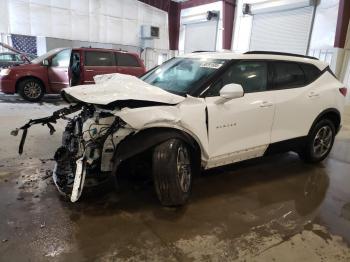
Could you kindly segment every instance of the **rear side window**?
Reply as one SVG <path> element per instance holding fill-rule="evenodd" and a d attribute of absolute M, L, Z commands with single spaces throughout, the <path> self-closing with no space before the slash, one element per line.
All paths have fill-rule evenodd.
<path fill-rule="evenodd" d="M 85 66 L 114 66 L 116 65 L 115 58 L 114 54 L 111 52 L 90 51 L 85 51 Z"/>
<path fill-rule="evenodd" d="M 321 72 L 318 68 L 313 65 L 307 64 L 300 64 L 305 74 L 306 80 L 309 83 L 313 82 L 314 80 L 320 76 Z"/>
<path fill-rule="evenodd" d="M 135 56 L 130 54 L 124 53 L 117 53 L 117 62 L 118 66 L 136 67 L 140 67 L 139 63 Z"/>
<path fill-rule="evenodd" d="M 306 80 L 305 77 L 304 72 L 299 64 L 295 63 L 285 62 L 274 62 L 273 65 L 274 74 L 273 81 L 273 89 L 283 89 L 294 88 L 302 86 L 306 84 Z"/>

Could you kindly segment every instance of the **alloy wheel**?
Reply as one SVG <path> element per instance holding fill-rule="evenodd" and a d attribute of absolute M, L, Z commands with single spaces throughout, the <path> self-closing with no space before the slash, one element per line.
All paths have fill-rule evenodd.
<path fill-rule="evenodd" d="M 24 95 L 32 99 L 34 99 L 38 98 L 41 94 L 42 91 L 40 86 L 37 82 L 33 81 L 30 81 L 26 83 L 23 89 L 23 91 Z"/>
<path fill-rule="evenodd" d="M 191 167 L 190 156 L 188 150 L 185 146 L 181 146 L 178 148 L 177 159 L 177 171 L 178 177 L 180 184 L 181 190 L 184 192 L 188 192 L 190 188 L 192 174 L 191 173 Z"/>
<path fill-rule="evenodd" d="M 315 157 L 319 158 L 323 157 L 327 153 L 330 148 L 332 144 L 332 142 L 333 132 L 330 126 L 324 126 L 320 128 L 316 134 L 313 144 L 313 152 L 315 156 Z"/>

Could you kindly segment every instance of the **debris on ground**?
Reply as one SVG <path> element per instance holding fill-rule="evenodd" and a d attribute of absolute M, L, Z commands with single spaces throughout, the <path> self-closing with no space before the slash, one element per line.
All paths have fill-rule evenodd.
<path fill-rule="evenodd" d="M 53 170 L 46 170 L 46 174 L 42 177 L 42 180 L 46 180 L 47 178 L 51 177 L 53 172 L 51 171 Z"/>
<path fill-rule="evenodd" d="M 2 243 L 4 243 L 8 241 L 8 239 L 2 239 Z"/>
<path fill-rule="evenodd" d="M 17 196 L 17 200 L 24 200 L 24 197 L 20 197 L 22 196 L 18 197 Z"/>

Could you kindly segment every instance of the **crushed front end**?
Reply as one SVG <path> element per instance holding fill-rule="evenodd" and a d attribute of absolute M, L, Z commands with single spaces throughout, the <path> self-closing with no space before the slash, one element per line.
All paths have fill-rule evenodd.
<path fill-rule="evenodd" d="M 113 166 L 112 160 L 117 144 L 131 131 L 123 128 L 126 124 L 117 116 L 113 115 L 111 110 L 105 110 L 93 105 L 84 105 L 72 107 L 59 110 L 53 113 L 52 117 L 43 118 L 29 121 L 26 125 L 12 132 L 15 136 L 21 128 L 23 131 L 19 152 L 22 153 L 25 139 L 27 134 L 27 130 L 31 125 L 36 124 L 48 125 L 51 134 L 55 131 L 52 125 L 57 119 L 61 118 L 68 121 L 62 136 L 62 144 L 57 150 L 54 156 L 56 162 L 53 171 L 53 180 L 60 193 L 74 202 L 78 200 L 82 193 L 84 187 L 93 187 L 102 183 L 112 178 L 111 173 Z M 77 112 L 81 111 L 72 118 L 65 117 L 69 114 Z"/>

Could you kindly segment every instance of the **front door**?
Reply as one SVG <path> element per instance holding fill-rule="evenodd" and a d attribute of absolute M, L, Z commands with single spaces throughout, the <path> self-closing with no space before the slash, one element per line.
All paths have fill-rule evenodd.
<path fill-rule="evenodd" d="M 51 58 L 50 67 L 49 65 L 48 72 L 48 77 L 50 85 L 51 88 L 53 92 L 59 93 L 61 89 L 62 89 L 69 86 L 69 76 L 68 72 L 70 60 L 71 53 L 71 49 L 66 49 L 61 51 Z"/>
<path fill-rule="evenodd" d="M 207 168 L 230 163 L 256 157 L 263 155 L 270 142 L 271 130 L 275 111 L 274 103 L 271 91 L 267 91 L 267 82 L 268 68 L 266 62 L 245 60 L 238 62 L 231 66 L 215 84 L 209 88 L 205 95 L 208 113 L 209 162 Z M 236 83 L 242 85 L 245 93 L 243 97 L 230 100 L 224 103 L 217 103 L 220 98 L 219 93 L 220 89 L 225 85 L 230 83 Z"/>

